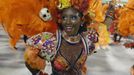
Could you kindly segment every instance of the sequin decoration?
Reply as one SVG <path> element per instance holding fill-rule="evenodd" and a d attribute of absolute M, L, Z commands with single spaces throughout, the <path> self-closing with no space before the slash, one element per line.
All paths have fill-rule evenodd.
<path fill-rule="evenodd" d="M 34 36 L 29 39 L 28 40 L 27 45 L 40 49 L 39 56 L 44 59 L 48 61 L 51 61 L 54 57 L 56 53 L 56 37 L 51 33 L 47 32 L 43 32 L 43 33 L 38 34 Z"/>

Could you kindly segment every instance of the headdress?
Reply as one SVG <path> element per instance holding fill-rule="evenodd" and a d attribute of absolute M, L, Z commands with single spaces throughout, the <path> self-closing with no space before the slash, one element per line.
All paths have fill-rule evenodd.
<path fill-rule="evenodd" d="M 89 0 L 59 0 L 59 4 L 58 8 L 61 9 L 67 8 L 71 6 L 75 7 L 76 8 L 82 12 L 87 11 L 87 10 L 89 6 Z"/>
<path fill-rule="evenodd" d="M 57 11 L 58 14 L 58 11 L 64 9 L 64 8 L 73 7 L 77 9 L 81 12 L 82 12 L 85 17 L 86 15 L 86 21 L 89 20 L 88 21 L 91 19 L 88 17 L 94 17 L 93 18 L 93 20 L 95 20 L 99 22 L 102 22 L 104 19 L 104 14 L 101 12 L 103 12 L 102 5 L 102 0 L 55 0 L 56 5 L 55 3 L 56 6 L 52 8 L 56 8 L 56 10 L 54 11 Z M 55 4 L 51 4 L 49 5 L 53 5 Z M 50 10 L 52 9 L 49 10 L 51 11 L 54 9 Z M 53 12 L 50 13 L 54 14 L 53 13 Z M 54 17 L 56 17 L 55 15 Z M 87 18 L 89 18 L 90 19 L 88 19 Z M 54 12 L 55 13 L 57 12 Z"/>
<path fill-rule="evenodd" d="M 54 6 L 48 6 L 48 8 L 50 11 L 52 15 L 52 18 L 56 20 L 58 19 L 56 18 L 59 18 L 59 15 L 58 15 L 61 10 L 69 7 L 73 7 L 77 9 L 85 15 L 87 15 L 88 9 L 89 9 L 90 1 L 91 0 L 55 0 L 53 3 L 49 3 L 49 5 L 56 5 Z M 54 11 L 55 9 L 55 13 Z M 58 16 L 56 16 L 57 14 Z M 50 0 L 50 1 L 51 1 L 52 0 Z M 52 8 L 53 8 L 53 9 L 52 10 Z"/>
<path fill-rule="evenodd" d="M 57 22 L 59 16 L 57 16 L 59 12 L 59 10 L 61 10 L 65 8 L 71 7 L 75 7 L 85 15 L 83 16 L 87 18 L 83 20 L 87 22 L 90 21 L 89 14 L 87 13 L 91 13 L 88 11 L 93 11 L 95 9 L 91 10 L 92 3 L 95 8 L 96 8 L 97 2 L 101 0 L 4 0 L 0 0 L 0 23 L 2 20 L 3 26 L 10 36 L 11 38 L 10 43 L 13 48 L 21 35 L 31 36 L 41 32 L 47 31 L 51 32 L 55 32 L 55 31 L 57 28 L 56 24 L 58 24 L 54 22 Z M 97 12 L 99 11 L 94 11 Z M 96 18 L 96 15 L 95 16 Z"/>

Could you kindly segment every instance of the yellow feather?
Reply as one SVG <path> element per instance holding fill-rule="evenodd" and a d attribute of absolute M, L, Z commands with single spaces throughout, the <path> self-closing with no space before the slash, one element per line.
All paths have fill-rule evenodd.
<path fill-rule="evenodd" d="M 59 3 L 58 8 L 61 9 L 67 8 L 71 6 L 70 0 L 59 0 Z"/>

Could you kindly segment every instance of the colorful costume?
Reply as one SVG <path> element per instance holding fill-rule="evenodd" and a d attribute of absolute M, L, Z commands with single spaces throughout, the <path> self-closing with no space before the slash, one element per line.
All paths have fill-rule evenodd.
<path fill-rule="evenodd" d="M 115 9 L 114 16 L 114 20 L 110 26 L 109 30 L 111 34 L 113 34 L 117 32 L 118 19 L 119 17 L 120 12 L 120 8 L 116 8 L 118 9 Z"/>
<path fill-rule="evenodd" d="M 118 27 L 118 23 L 119 19 L 118 19 L 120 15 L 120 13 L 121 7 L 119 7 L 115 9 L 114 18 L 114 19 L 111 25 L 110 26 L 109 30 L 112 35 L 113 35 L 113 39 L 115 43 L 121 42 L 120 41 L 122 37 L 119 33 L 117 27 L 118 29 L 117 25 Z"/>
<path fill-rule="evenodd" d="M 119 34 L 121 34 L 121 35 L 126 37 L 127 36 L 132 36 L 133 38 L 134 32 L 134 0 L 128 0 L 128 2 L 125 7 L 121 10 L 121 15 L 120 13 L 118 28 Z M 123 44 L 128 48 L 133 48 L 134 46 L 134 42 L 130 43 Z"/>
<path fill-rule="evenodd" d="M 121 35 L 124 36 L 134 35 L 134 1 L 132 0 L 128 0 L 128 2 L 125 7 L 121 10 L 121 13 L 119 19 L 118 30 Z"/>
<path fill-rule="evenodd" d="M 44 61 L 44 60 L 51 61 L 52 65 L 52 67 L 53 75 L 64 75 L 62 74 L 69 75 L 86 75 L 86 71 L 85 62 L 87 58 L 88 55 L 92 53 L 95 47 L 94 48 L 94 43 L 97 42 L 98 38 L 97 40 L 98 35 L 93 31 L 88 32 L 84 32 L 81 34 L 78 35 L 81 37 L 81 41 L 77 43 L 72 43 L 68 42 L 64 39 L 62 38 L 61 33 L 60 31 L 55 34 L 44 32 L 40 34 L 36 35 L 32 37 L 28 40 L 27 45 L 28 45 L 30 49 L 27 49 L 25 53 L 25 59 L 28 64 L 33 68 L 36 69 L 40 69 L 40 70 L 45 68 Z M 36 65 L 40 63 L 40 66 Z M 33 53 L 35 54 L 30 54 Z M 56 37 L 57 35 L 57 39 Z M 36 60 L 38 61 L 35 61 Z"/>

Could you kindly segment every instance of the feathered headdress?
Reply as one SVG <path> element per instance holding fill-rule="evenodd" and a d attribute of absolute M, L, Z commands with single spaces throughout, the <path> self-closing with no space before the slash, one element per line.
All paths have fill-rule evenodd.
<path fill-rule="evenodd" d="M 89 6 L 89 0 L 59 0 L 59 3 L 58 8 L 61 9 L 67 8 L 71 6 L 72 6 L 78 9 L 82 12 L 87 11 L 87 10 Z"/>
<path fill-rule="evenodd" d="M 87 22 L 90 21 L 89 15 L 90 11 L 93 11 L 97 9 L 95 9 L 98 4 L 97 4 L 99 0 L 0 0 L 0 22 L 4 23 L 3 24 L 3 26 L 8 33 L 10 37 L 10 45 L 14 47 L 16 43 L 19 39 L 21 35 L 31 36 L 41 32 L 47 31 L 54 32 L 57 28 L 56 23 L 58 19 L 58 17 L 59 11 L 65 8 L 72 7 L 74 7 L 83 13 L 84 16 L 86 16 L 86 19 L 85 19 Z M 92 8 L 94 10 L 89 10 Z M 98 12 L 99 11 L 94 11 L 96 12 Z M 97 15 L 94 16 L 97 17 Z"/>
<path fill-rule="evenodd" d="M 89 10 L 88 10 L 90 6 L 91 2 L 90 4 L 91 0 L 59 0 L 58 2 L 58 6 L 57 7 L 58 11 L 62 11 L 60 10 L 70 7 L 76 8 L 78 10 L 82 13 L 83 13 L 84 17 L 83 15 L 83 19 L 86 23 L 90 23 L 90 19 L 91 20 L 88 14 L 90 13 L 87 11 L 91 11 Z M 86 18 L 87 19 L 84 18 L 85 16 Z M 59 16 L 58 15 L 58 17 L 59 17 Z"/>

